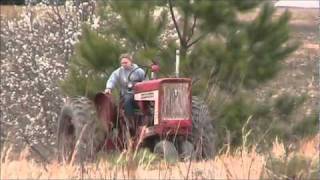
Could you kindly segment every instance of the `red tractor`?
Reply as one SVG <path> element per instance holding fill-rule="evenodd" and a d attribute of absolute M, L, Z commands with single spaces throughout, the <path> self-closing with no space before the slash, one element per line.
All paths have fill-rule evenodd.
<path fill-rule="evenodd" d="M 134 99 L 138 107 L 135 111 L 134 122 L 129 122 L 125 116 L 122 102 L 117 106 L 112 96 L 101 93 L 98 93 L 93 101 L 83 97 L 71 98 L 62 109 L 58 125 L 58 151 L 59 159 L 69 161 L 72 159 L 81 159 L 94 158 L 97 152 L 102 150 L 107 151 L 122 150 L 128 148 L 130 138 L 133 149 L 143 147 L 148 148 L 153 152 L 161 155 L 165 158 L 175 158 L 180 157 L 184 159 L 192 157 L 199 159 L 212 157 L 215 152 L 215 134 L 209 114 L 207 106 L 197 98 L 191 96 L 191 79 L 187 78 L 164 78 L 147 80 L 142 82 L 130 82 L 130 74 L 129 78 L 128 88 L 131 93 L 134 93 Z M 153 64 L 151 70 L 153 76 L 159 69 L 157 65 Z"/>

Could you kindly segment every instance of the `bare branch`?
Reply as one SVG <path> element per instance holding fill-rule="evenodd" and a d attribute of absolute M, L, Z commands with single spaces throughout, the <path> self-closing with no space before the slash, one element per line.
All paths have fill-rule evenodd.
<path fill-rule="evenodd" d="M 173 11 L 172 0 L 169 0 L 169 5 L 171 16 L 173 21 L 178 34 L 179 38 L 182 44 L 184 41 L 182 38 L 181 33 L 178 26 L 175 16 Z"/>
<path fill-rule="evenodd" d="M 209 33 L 205 33 L 201 35 L 192 42 L 191 43 L 187 45 L 187 48 L 191 47 L 192 45 L 196 43 L 207 35 Z"/>
<path fill-rule="evenodd" d="M 62 19 L 61 14 L 58 6 L 56 6 L 52 5 L 51 7 L 55 15 L 58 17 L 59 21 L 58 21 L 60 25 L 61 25 L 63 21 L 63 17 Z"/>
<path fill-rule="evenodd" d="M 192 36 L 193 36 L 195 27 L 196 25 L 197 18 L 195 15 L 193 19 L 193 24 L 191 28 L 191 32 L 189 36 L 188 35 L 187 43 L 190 41 Z"/>
<path fill-rule="evenodd" d="M 187 28 L 188 30 L 188 26 L 189 20 L 187 12 L 184 12 L 184 21 L 183 25 L 182 38 L 183 42 L 182 40 L 182 47 L 186 47 L 187 45 L 188 33 Z"/>
<path fill-rule="evenodd" d="M 52 13 L 48 12 L 46 12 L 46 13 L 50 19 L 54 21 L 55 23 L 59 24 L 60 23 L 58 19 L 56 19 Z"/>

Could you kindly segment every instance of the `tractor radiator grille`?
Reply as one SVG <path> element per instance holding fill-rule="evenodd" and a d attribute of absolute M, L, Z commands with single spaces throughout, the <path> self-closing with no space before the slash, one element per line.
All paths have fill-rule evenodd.
<path fill-rule="evenodd" d="M 163 89 L 164 95 L 163 97 L 161 114 L 164 119 L 173 119 L 171 120 L 178 119 L 188 119 L 190 115 L 190 104 L 189 95 L 190 91 L 189 90 L 188 83 L 164 83 L 163 85 Z"/>

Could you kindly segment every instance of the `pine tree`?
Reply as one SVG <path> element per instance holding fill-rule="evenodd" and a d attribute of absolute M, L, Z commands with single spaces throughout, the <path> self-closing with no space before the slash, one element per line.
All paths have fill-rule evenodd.
<path fill-rule="evenodd" d="M 106 80 L 114 68 L 119 64 L 118 61 L 120 55 L 123 51 L 120 45 L 115 43 L 109 38 L 103 38 L 102 36 L 85 26 L 83 29 L 83 33 L 79 43 L 75 47 L 76 51 L 75 54 L 71 59 L 69 63 L 69 72 L 66 78 L 60 83 L 62 89 L 67 95 L 72 96 L 86 96 L 90 98 L 93 98 L 97 92 L 105 90 L 105 84 Z"/>
<path fill-rule="evenodd" d="M 272 19 L 275 10 L 271 4 L 267 3 L 261 4 L 262 1 L 254 1 L 250 0 L 244 1 L 235 1 L 231 0 L 227 1 L 178 1 L 169 0 L 169 5 L 175 6 L 183 16 L 182 23 L 176 26 L 180 41 L 180 50 L 185 61 L 184 66 L 185 74 L 192 72 L 192 76 L 199 76 L 200 82 L 199 88 L 203 89 L 204 84 L 209 81 L 209 87 L 218 85 L 220 88 L 234 92 L 242 88 L 251 88 L 272 78 L 278 72 L 281 60 L 296 49 L 297 44 L 289 42 L 289 29 L 288 24 L 290 15 L 287 11 L 277 19 Z M 252 21 L 240 20 L 239 15 L 255 9 L 259 4 L 260 11 L 256 18 Z"/>

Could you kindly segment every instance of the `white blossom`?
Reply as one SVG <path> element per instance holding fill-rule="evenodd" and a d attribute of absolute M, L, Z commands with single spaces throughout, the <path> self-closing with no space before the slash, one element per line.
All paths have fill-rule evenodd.
<path fill-rule="evenodd" d="M 74 44 L 78 42 L 81 31 L 82 23 L 79 16 L 84 12 L 76 12 L 76 8 L 67 2 L 66 9 L 61 10 L 62 23 L 56 23 L 55 20 L 59 20 L 50 7 L 43 5 L 37 5 L 32 9 L 28 7 L 16 19 L 1 19 L 0 23 L 1 27 L 0 37 L 2 42 L 6 42 L 1 47 L 1 82 L 0 86 L 1 110 L 2 115 L 0 120 L 6 127 L 2 128 L 5 134 L 11 131 L 16 132 L 16 140 L 22 139 L 21 134 L 27 136 L 33 144 L 42 143 L 37 139 L 40 137 L 52 138 L 42 142 L 49 142 L 49 145 L 54 145 L 55 139 L 55 134 L 49 134 L 49 132 L 55 132 L 59 112 L 65 99 L 60 93 L 57 81 L 64 78 L 66 69 L 66 64 L 65 60 L 73 53 Z M 90 8 L 90 3 L 86 3 L 84 10 Z M 100 21 L 93 18 L 96 24 Z M 52 18 L 47 18 L 49 13 Z"/>

